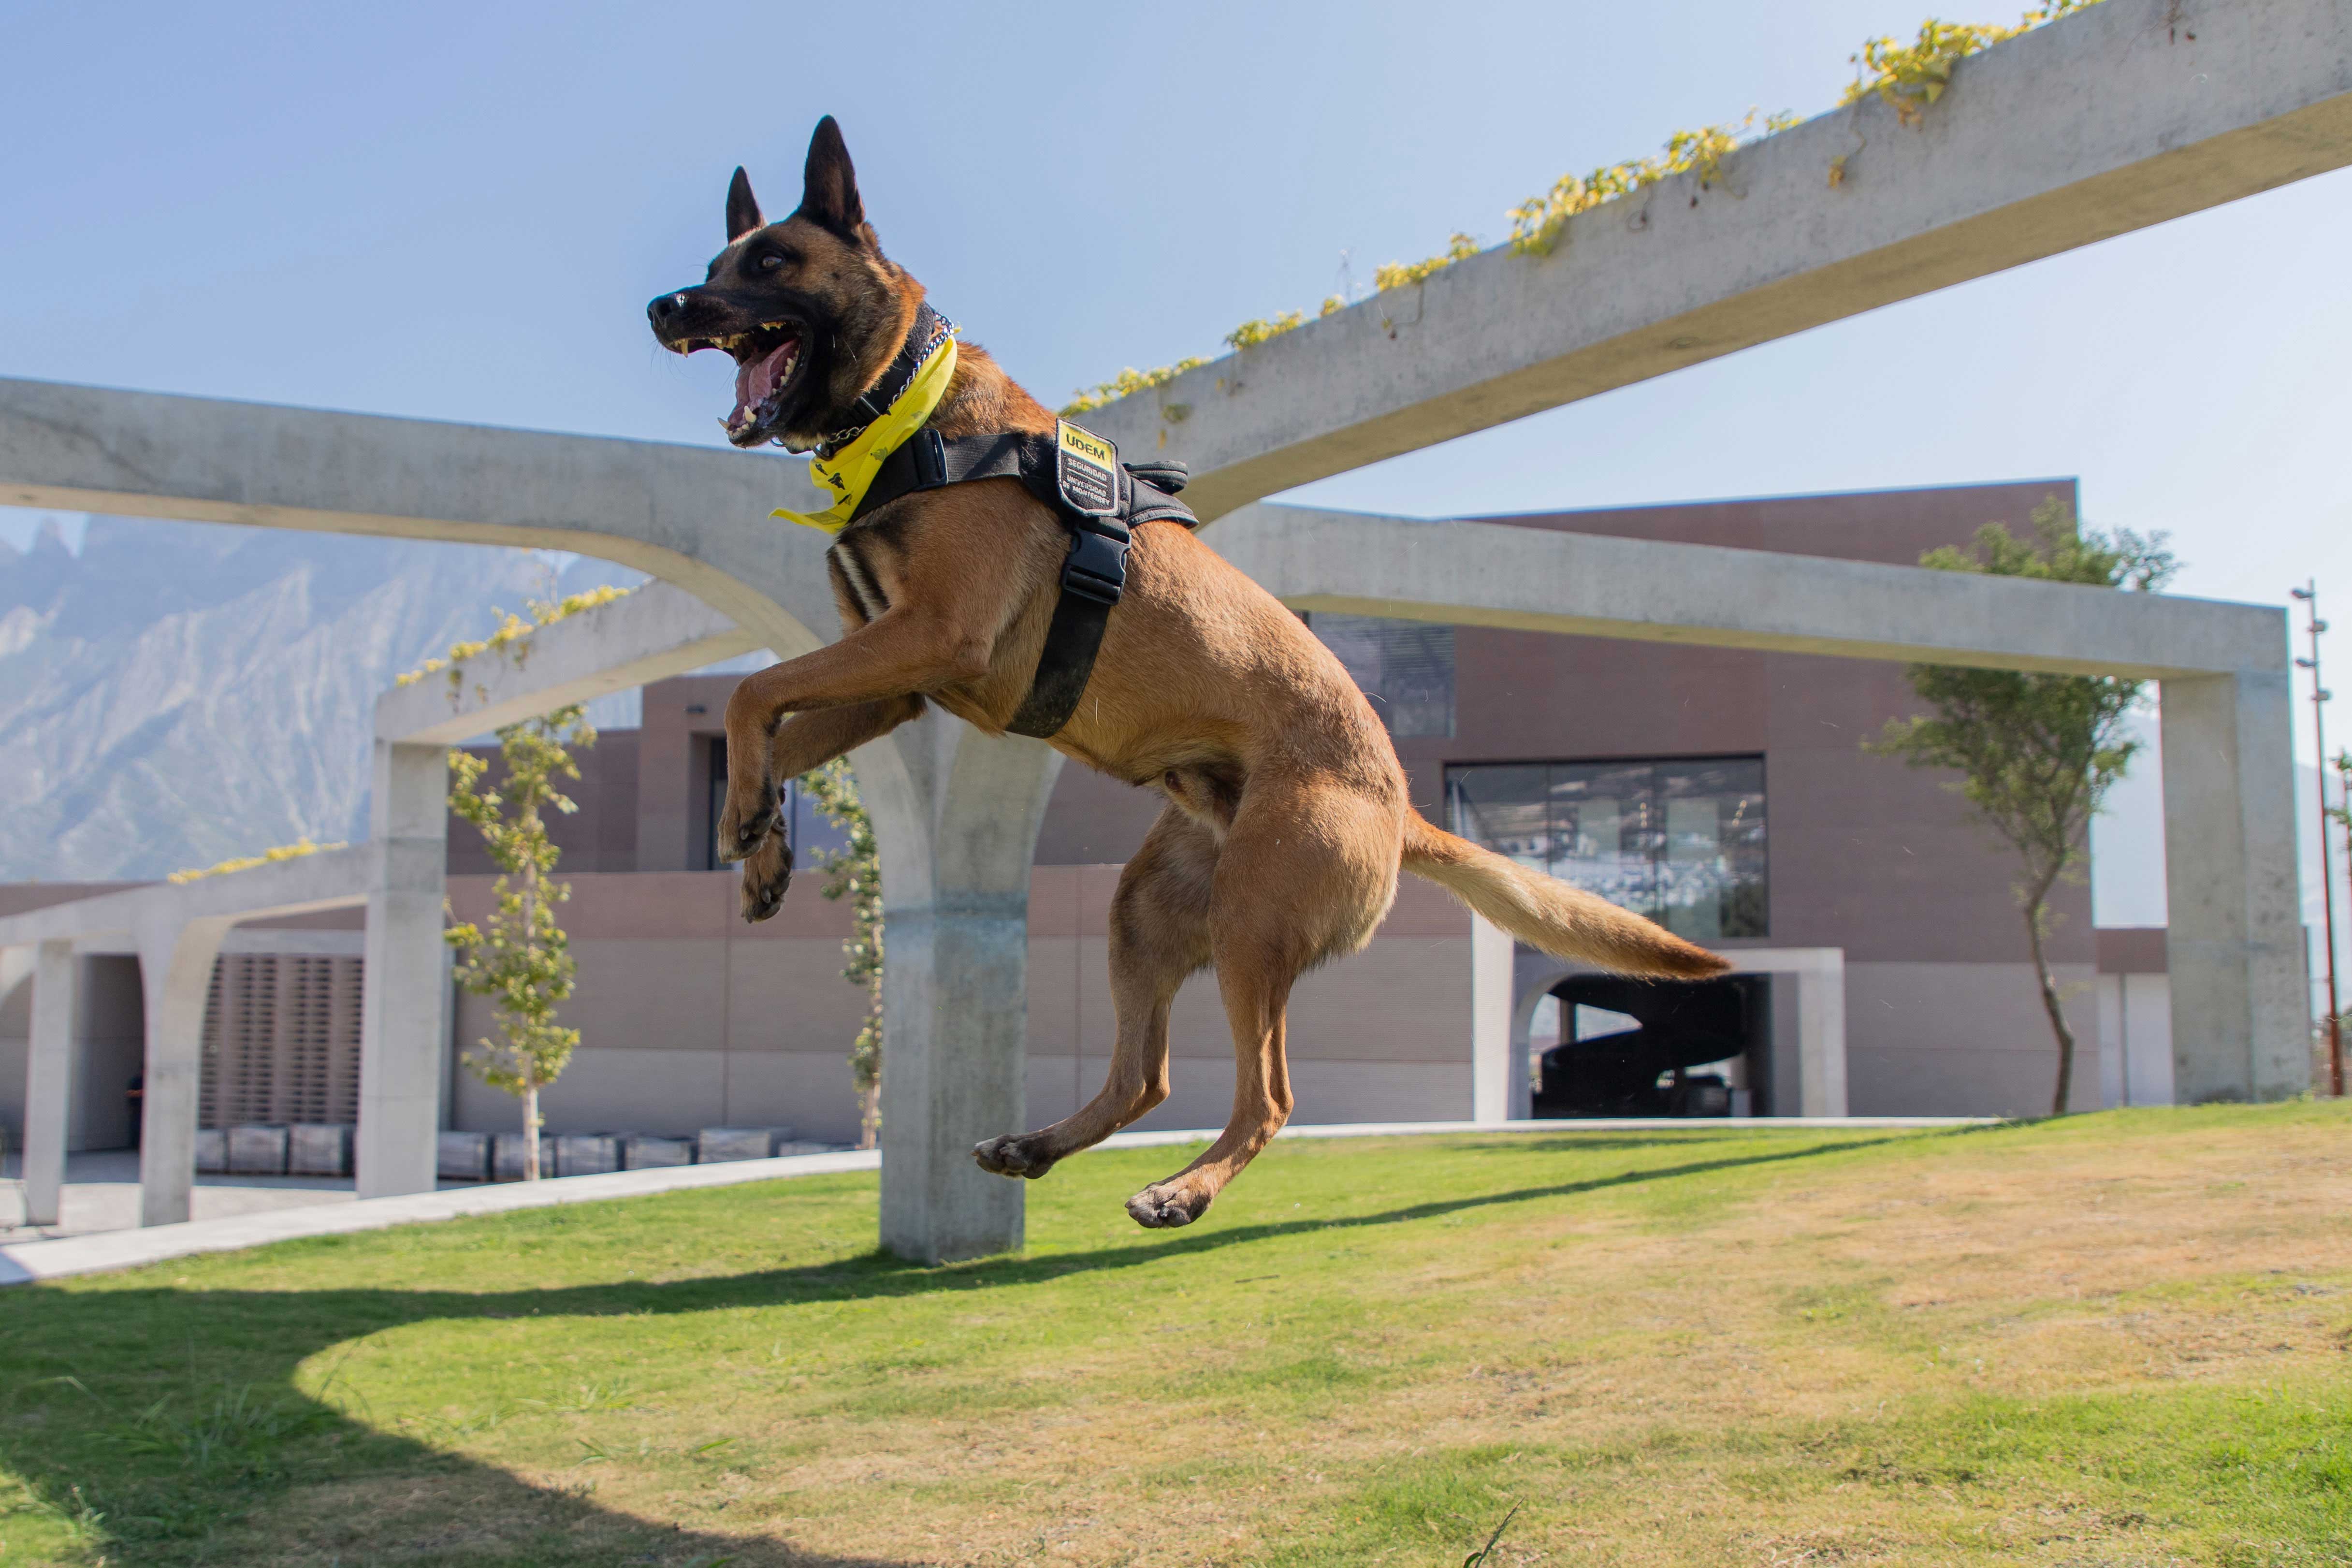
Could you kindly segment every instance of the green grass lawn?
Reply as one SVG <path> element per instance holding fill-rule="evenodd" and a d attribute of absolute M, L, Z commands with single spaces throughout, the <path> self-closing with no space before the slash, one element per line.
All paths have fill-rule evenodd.
<path fill-rule="evenodd" d="M 1461 1563 L 1516 1507 L 1491 1563 L 2305 1563 L 2352 1562 L 2352 1190 L 2344 1107 L 2134 1111 L 1973 1132 L 1578 1133 L 1279 1144 L 1189 1230 L 1140 1232 L 1119 1203 L 1189 1152 L 1151 1149 L 1081 1157 L 1032 1188 L 1024 1258 L 920 1269 L 874 1255 L 875 1179 L 823 1177 L 311 1240 L 0 1295 L 0 1563 L 305 1564 Z"/>

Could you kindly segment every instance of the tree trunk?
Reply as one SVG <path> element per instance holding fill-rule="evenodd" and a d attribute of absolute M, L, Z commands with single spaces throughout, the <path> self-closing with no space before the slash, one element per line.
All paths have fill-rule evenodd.
<path fill-rule="evenodd" d="M 541 1178 L 541 1122 L 538 1101 L 537 1061 L 527 1059 L 523 1064 L 526 1081 L 524 1095 L 526 1181 L 535 1182 Z M 539 873 L 536 861 L 526 862 L 522 872 L 526 941 L 536 950 L 539 896 Z M 526 841 L 537 835 L 539 825 L 536 793 L 526 793 L 518 826 Z"/>
<path fill-rule="evenodd" d="M 860 1129 L 859 1150 L 871 1150 L 877 1146 L 880 1117 L 878 1104 L 879 1089 L 878 1079 L 862 1086 L 859 1092 Z"/>
<path fill-rule="evenodd" d="M 2075 1037 L 2065 1018 L 2061 1000 L 2043 947 L 2044 913 L 2047 886 L 2035 890 L 2027 901 L 2025 908 L 2031 950 L 2043 1005 L 2057 1041 L 2059 1057 L 2053 1116 L 2068 1114 L 2075 1053 Z"/>

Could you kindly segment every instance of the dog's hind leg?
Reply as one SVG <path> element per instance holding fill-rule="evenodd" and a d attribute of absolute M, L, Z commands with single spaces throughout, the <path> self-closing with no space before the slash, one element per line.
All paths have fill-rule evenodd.
<path fill-rule="evenodd" d="M 1286 1057 L 1286 1008 L 1297 975 L 1327 957 L 1355 951 L 1370 937 L 1393 900 L 1397 873 L 1395 811 L 1349 787 L 1321 781 L 1262 784 L 1253 778 L 1223 846 L 1215 878 L 1210 919 L 1215 969 L 1235 1048 L 1236 1081 L 1232 1116 L 1220 1137 L 1186 1169 L 1136 1194 L 1126 1207 L 1147 1228 L 1181 1226 L 1195 1219 L 1285 1125 L 1294 1105 Z"/>
<path fill-rule="evenodd" d="M 886 733 L 922 712 L 923 699 L 909 696 L 792 715 L 777 729 L 770 751 L 771 778 L 791 780 Z M 744 859 L 740 889 L 740 912 L 746 923 L 766 921 L 777 912 L 793 870 L 793 853 L 786 823 L 774 820 L 762 842 Z"/>
<path fill-rule="evenodd" d="M 1168 1020 L 1171 1005 L 1183 980 L 1211 961 L 1208 919 L 1218 847 L 1209 829 L 1172 805 L 1165 809 L 1122 874 L 1111 910 L 1109 942 L 1112 992 L 1117 1017 L 1117 1039 L 1107 1083 L 1094 1100 L 1071 1116 L 1037 1131 L 992 1139 L 975 1147 L 974 1157 L 983 1168 L 1005 1176 L 1040 1177 L 1056 1163 L 1131 1123 L 1164 1100 L 1169 1091 Z"/>

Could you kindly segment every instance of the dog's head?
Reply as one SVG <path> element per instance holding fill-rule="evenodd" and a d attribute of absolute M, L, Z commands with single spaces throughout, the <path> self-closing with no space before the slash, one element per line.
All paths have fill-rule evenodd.
<path fill-rule="evenodd" d="M 776 438 L 793 449 L 812 449 L 846 426 L 866 422 L 851 407 L 884 374 L 910 328 L 922 296 L 919 285 L 884 257 L 864 214 L 851 160 L 834 119 L 820 120 L 807 152 L 802 204 L 786 220 L 765 224 L 743 169 L 736 169 L 725 201 L 728 244 L 710 263 L 704 283 L 659 296 L 647 306 L 653 331 L 664 347 L 685 355 L 708 347 L 727 352 L 738 365 L 734 407 L 722 421 L 730 442 L 745 448 Z"/>

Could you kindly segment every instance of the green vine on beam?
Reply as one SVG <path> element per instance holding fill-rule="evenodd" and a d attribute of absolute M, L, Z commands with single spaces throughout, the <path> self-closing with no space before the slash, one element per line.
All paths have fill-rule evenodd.
<path fill-rule="evenodd" d="M 1858 75 L 1840 97 L 1842 108 L 1874 94 L 1895 109 L 1902 124 L 1916 126 L 1949 87 L 1956 66 L 1963 58 L 2103 2 L 2099 0 L 2053 0 L 2025 13 L 2015 26 L 1949 23 L 1934 17 L 1922 22 L 1917 37 L 1906 45 L 1889 35 L 1868 40 L 1853 58 Z"/>
<path fill-rule="evenodd" d="M 255 856 L 232 858 L 205 868 L 183 869 L 168 874 L 167 880 L 173 884 L 184 884 L 209 877 L 230 874 L 349 847 L 342 840 L 319 845 L 306 837 L 294 844 L 270 847 Z"/>
<path fill-rule="evenodd" d="M 1766 116 L 1758 131 L 1758 111 L 1753 109 L 1739 121 L 1674 132 L 1660 156 L 1612 164 L 1581 175 L 1565 174 L 1547 192 L 1509 209 L 1511 250 L 1526 258 L 1550 256 L 1570 218 L 1684 174 L 1696 174 L 1702 190 L 1722 184 L 1723 162 L 1731 153 L 1800 124 L 1802 117 L 1790 110 Z M 1948 87 L 1959 59 L 2099 4 L 2104 0 L 2045 0 L 2013 26 L 1950 23 L 1929 17 L 1910 44 L 1887 36 L 1867 40 L 1852 58 L 1858 74 L 1838 100 L 1843 108 L 1874 94 L 1895 109 L 1903 125 L 1916 126 Z M 1080 391 L 1059 411 L 1066 418 L 1093 411 L 1127 396 L 1163 385 L 1210 361 L 1198 355 L 1145 372 L 1126 368 L 1114 379 Z M 1444 252 L 1414 263 L 1388 263 L 1376 269 L 1374 293 L 1419 284 L 1445 268 L 1481 252 L 1474 237 L 1457 231 Z M 1306 324 L 1302 310 L 1244 321 L 1222 340 L 1238 353 Z M 1827 183 L 1833 188 L 1844 184 L 1847 158 L 1840 155 L 1831 161 Z M 1336 295 L 1324 300 L 1318 316 L 1329 316 L 1349 302 Z"/>
<path fill-rule="evenodd" d="M 499 617 L 499 625 L 488 637 L 454 644 L 446 657 L 428 659 L 422 665 L 395 678 L 395 688 L 407 688 L 446 668 L 453 712 L 461 705 L 466 682 L 465 671 L 467 661 L 491 652 L 518 670 L 526 665 L 530 649 L 529 637 L 538 629 L 625 596 L 632 589 L 607 585 L 553 599 L 527 601 L 532 617 L 529 620 L 494 606 L 492 614 Z M 486 689 L 477 685 L 477 700 L 487 700 Z"/>
<path fill-rule="evenodd" d="M 1582 176 L 1565 174 L 1543 195 L 1531 197 L 1506 214 L 1512 220 L 1511 249 L 1521 256 L 1538 257 L 1552 254 L 1570 218 L 1618 199 L 1639 193 L 1678 174 L 1696 174 L 1703 189 L 1722 184 L 1722 160 L 1739 148 L 1801 123 L 1801 117 L 1790 110 L 1766 116 L 1761 132 L 1755 131 L 1759 111 L 1753 107 L 1741 121 L 1676 132 L 1668 140 L 1663 155 L 1596 169 Z"/>

